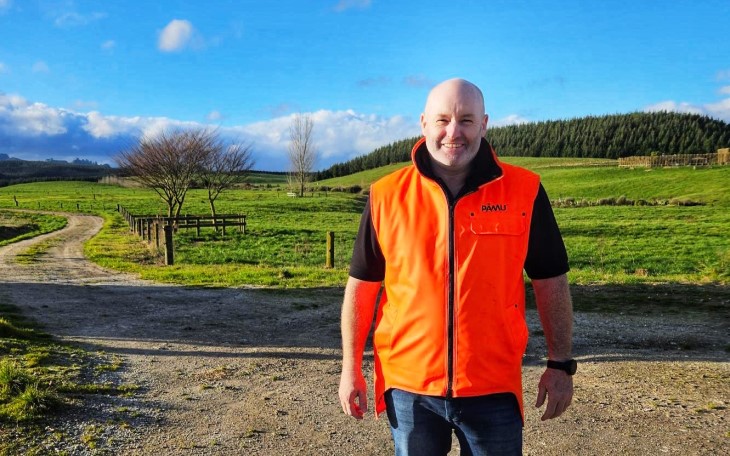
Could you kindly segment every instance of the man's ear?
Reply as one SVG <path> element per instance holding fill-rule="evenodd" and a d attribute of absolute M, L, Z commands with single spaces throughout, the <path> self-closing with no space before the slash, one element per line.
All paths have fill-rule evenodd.
<path fill-rule="evenodd" d="M 423 137 L 424 136 L 426 136 L 426 128 L 425 113 L 422 113 L 420 117 L 420 123 Z"/>
<path fill-rule="evenodd" d="M 482 136 L 484 137 L 486 136 L 488 120 L 489 118 L 488 114 L 485 114 L 483 119 L 482 126 Z"/>

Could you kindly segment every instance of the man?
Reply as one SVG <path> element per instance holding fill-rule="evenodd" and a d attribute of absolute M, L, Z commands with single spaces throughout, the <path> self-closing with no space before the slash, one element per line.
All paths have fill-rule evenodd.
<path fill-rule="evenodd" d="M 457 78 L 437 85 L 429 94 L 421 120 L 423 137 L 412 149 L 413 164 L 373 183 L 368 204 L 364 211 L 350 269 L 342 310 L 343 366 L 338 394 L 345 413 L 361 420 L 369 407 L 361 363 L 366 340 L 375 316 L 375 413 L 387 412 L 397 455 L 446 455 L 450 449 L 452 430 L 460 441 L 462 454 L 521 454 L 523 415 L 521 363 L 527 342 L 523 270 L 530 276 L 548 347 L 548 365 L 539 382 L 537 408 L 548 398 L 543 420 L 559 417 L 572 402 L 575 361 L 571 359 L 572 307 L 566 274 L 568 270 L 567 254 L 545 192 L 536 174 L 500 162 L 484 138 L 488 120 L 481 91 L 471 83 Z M 376 313 L 376 302 L 382 283 L 384 287 Z"/>

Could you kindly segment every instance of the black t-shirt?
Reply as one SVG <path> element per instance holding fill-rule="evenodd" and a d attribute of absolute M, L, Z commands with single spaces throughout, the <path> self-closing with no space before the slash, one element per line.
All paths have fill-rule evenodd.
<path fill-rule="evenodd" d="M 546 192 L 541 183 L 534 202 L 527 253 L 524 268 L 530 279 L 545 279 L 555 277 L 568 272 L 569 268 L 567 253 Z M 368 201 L 363 212 L 352 256 L 349 275 L 364 281 L 379 282 L 384 279 L 386 264 L 372 222 L 370 211 L 370 205 Z M 486 141 L 482 140 L 482 146 L 474 161 L 474 165 L 461 194 L 468 192 L 482 184 L 501 175 L 501 170 L 494 159 Z M 421 173 L 438 181 L 433 175 L 427 153 L 419 153 L 420 149 L 416 154 L 416 165 Z M 441 184 L 448 197 L 452 198 L 445 185 Z"/>

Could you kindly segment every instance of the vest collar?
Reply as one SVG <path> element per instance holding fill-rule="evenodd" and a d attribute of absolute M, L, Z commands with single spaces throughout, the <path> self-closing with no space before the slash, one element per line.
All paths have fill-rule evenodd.
<path fill-rule="evenodd" d="M 502 176 L 503 172 L 494 150 L 486 140 L 482 137 L 479 151 L 472 161 L 470 170 L 465 183 L 460 193 L 462 194 L 474 191 L 483 185 Z M 412 150 L 412 160 L 418 171 L 421 175 L 431 180 L 441 183 L 440 179 L 434 174 L 430 154 L 427 149 L 425 138 L 421 138 L 414 146 Z"/>

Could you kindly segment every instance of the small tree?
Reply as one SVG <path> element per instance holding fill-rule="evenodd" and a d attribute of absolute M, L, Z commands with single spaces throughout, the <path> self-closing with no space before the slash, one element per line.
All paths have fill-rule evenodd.
<path fill-rule="evenodd" d="M 211 140 L 208 146 L 208 153 L 204 164 L 199 171 L 199 178 L 202 185 L 207 191 L 210 208 L 212 217 L 216 216 L 215 200 L 225 190 L 231 187 L 238 179 L 245 180 L 246 175 L 252 168 L 254 164 L 250 144 L 225 144 L 215 132 L 210 133 Z"/>
<path fill-rule="evenodd" d="M 288 176 L 290 185 L 298 186 L 300 196 L 304 196 L 305 186 L 311 177 L 317 157 L 317 151 L 314 145 L 312 136 L 313 122 L 309 115 L 305 115 L 297 114 L 292 120 L 289 130 L 290 142 L 288 148 L 288 154 L 290 162 L 290 172 Z"/>
<path fill-rule="evenodd" d="M 209 152 L 210 134 L 205 130 L 197 130 L 165 132 L 153 137 L 142 137 L 136 145 L 127 150 L 120 153 L 115 159 L 116 163 L 142 185 L 152 189 L 161 197 L 168 207 L 168 216 L 178 218 L 188 190 L 205 161 Z"/>

